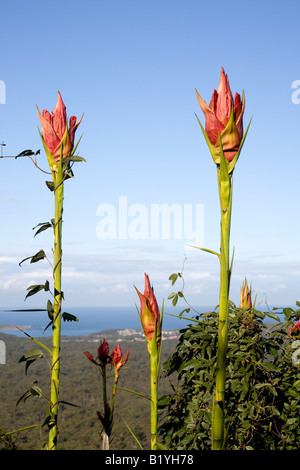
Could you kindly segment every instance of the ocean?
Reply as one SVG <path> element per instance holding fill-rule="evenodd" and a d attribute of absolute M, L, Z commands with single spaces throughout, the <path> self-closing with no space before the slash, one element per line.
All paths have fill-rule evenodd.
<path fill-rule="evenodd" d="M 79 322 L 73 321 L 72 322 L 62 321 L 61 334 L 68 336 L 81 336 L 109 329 L 140 329 L 141 326 L 138 314 L 135 306 L 133 307 L 81 307 L 65 308 L 62 310 L 78 317 Z M 0 309 L 0 325 L 9 325 L 22 327 L 26 327 L 26 332 L 34 337 L 51 336 L 52 332 L 51 326 L 45 330 L 49 322 L 48 314 L 44 311 L 30 311 L 24 312 L 12 311 L 15 309 Z M 178 330 L 192 323 L 192 320 L 181 319 L 167 314 L 165 309 L 163 320 L 163 329 L 168 330 Z M 17 329 L 0 328 L 0 332 L 20 336 L 25 336 L 22 332 Z M 168 312 L 178 316 L 181 310 L 173 308 L 169 308 Z M 199 310 L 203 312 L 209 310 L 209 306 Z M 188 318 L 192 317 L 191 313 Z"/>
<path fill-rule="evenodd" d="M 61 333 L 65 336 L 82 336 L 110 329 L 140 329 L 141 326 L 138 314 L 135 306 L 131 307 L 66 307 L 62 311 L 67 312 L 77 317 L 79 322 L 73 321 L 72 322 L 62 321 Z M 0 309 L 0 332 L 24 337 L 24 333 L 15 328 L 12 329 L 2 328 L 3 325 L 26 327 L 26 332 L 34 337 L 51 336 L 52 332 L 51 326 L 45 330 L 50 320 L 46 311 L 30 311 L 24 312 L 12 311 L 15 309 Z M 165 309 L 163 320 L 163 330 L 179 330 L 193 323 L 192 318 L 196 314 L 191 312 L 182 315 L 192 319 L 188 320 L 172 315 L 178 315 L 184 308 L 170 307 Z M 202 313 L 211 311 L 215 308 L 211 306 L 196 307 L 195 310 Z M 257 310 L 267 311 L 267 309 L 262 307 Z M 275 312 L 279 318 L 283 316 Z M 267 319 L 264 321 L 273 321 Z"/>

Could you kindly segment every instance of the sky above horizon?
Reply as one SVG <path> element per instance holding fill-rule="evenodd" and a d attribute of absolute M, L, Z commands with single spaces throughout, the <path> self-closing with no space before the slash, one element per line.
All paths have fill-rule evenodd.
<path fill-rule="evenodd" d="M 210 101 L 213 90 L 217 89 L 222 65 L 228 75 L 232 93 L 245 91 L 246 102 L 244 128 L 252 117 L 250 129 L 234 173 L 231 245 L 235 250 L 230 299 L 239 304 L 240 289 L 246 275 L 260 304 L 294 306 L 300 295 L 299 205 L 300 133 L 300 81 L 298 49 L 300 4 L 296 1 L 230 2 L 169 1 L 101 0 L 46 2 L 12 0 L 1 5 L 1 79 L 5 86 L 5 103 L 0 104 L 1 133 L 0 142 L 4 142 L 3 155 L 15 155 L 26 149 L 41 150 L 37 163 L 47 171 L 48 165 L 38 131 L 40 124 L 36 109 L 53 111 L 60 90 L 69 115 L 83 116 L 75 138 L 83 134 L 78 149 L 87 162 L 74 165 L 75 178 L 65 183 L 63 238 L 63 287 L 66 305 L 77 306 L 134 305 L 138 300 L 134 287 L 144 291 L 144 271 L 150 276 L 159 304 L 181 283 L 172 287 L 168 277 L 174 272 L 181 272 L 184 263 L 185 296 L 195 306 L 218 305 L 219 269 L 217 257 L 186 246 L 194 239 L 175 238 L 171 227 L 169 237 L 151 237 L 152 209 L 158 205 L 189 207 L 193 216 L 184 220 L 192 231 L 200 226 L 203 246 L 218 252 L 220 220 L 216 169 L 195 116 L 205 122 L 195 94 L 195 88 L 206 102 Z M 53 196 L 44 184 L 48 176 L 36 169 L 29 159 L 4 159 L 0 160 L 1 169 L 0 206 L 2 222 L 0 256 L 0 306 L 7 308 L 45 306 L 47 299 L 46 293 L 40 293 L 24 302 L 27 286 L 51 280 L 51 271 L 47 262 L 18 264 L 21 260 L 43 249 L 51 256 L 52 238 L 49 230 L 35 237 L 32 228 L 54 217 Z M 112 233 L 116 222 L 116 238 L 101 239 L 105 210 L 109 210 Z M 122 237 L 118 225 L 120 216 L 127 225 Z M 138 238 L 143 220 L 143 238 Z M 196 218 L 196 206 L 202 215 Z"/>

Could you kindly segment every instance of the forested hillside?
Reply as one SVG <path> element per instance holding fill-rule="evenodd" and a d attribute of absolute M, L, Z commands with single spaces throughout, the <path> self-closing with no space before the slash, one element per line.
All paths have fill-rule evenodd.
<path fill-rule="evenodd" d="M 62 342 L 60 399 L 78 406 L 60 405 L 59 424 L 59 450 L 92 449 L 100 449 L 101 441 L 101 426 L 95 412 L 102 409 L 102 387 L 99 369 L 90 362 L 83 353 L 87 350 L 95 357 L 99 343 L 99 339 L 105 337 L 109 344 L 111 351 L 119 342 L 124 355 L 130 348 L 129 360 L 120 372 L 119 386 L 144 394 L 149 396 L 149 358 L 145 341 L 141 339 L 131 340 L 132 336 L 120 335 L 117 330 L 108 330 L 96 335 L 81 337 L 64 337 Z M 40 358 L 30 365 L 25 376 L 25 362 L 18 363 L 21 355 L 38 346 L 28 337 L 18 337 L 0 333 L 0 339 L 6 343 L 6 364 L 0 365 L 1 382 L 0 395 L 1 404 L 0 415 L 0 428 L 6 432 L 36 424 L 40 424 L 35 428 L 12 435 L 14 444 L 21 449 L 41 449 L 47 441 L 47 429 L 40 426 L 45 416 L 46 400 L 41 397 L 30 397 L 16 406 L 16 402 L 36 380 L 47 397 L 49 393 L 49 367 L 45 358 Z M 111 450 L 138 449 L 137 445 L 124 423 L 124 419 L 142 444 L 144 449 L 150 449 L 150 403 L 147 399 L 119 389 L 117 395 L 114 430 L 114 438 L 111 446 Z M 176 335 L 163 341 L 162 363 L 174 349 L 177 342 Z M 161 380 L 159 387 L 159 394 L 165 394 L 171 385 L 165 380 Z M 50 339 L 44 338 L 42 342 L 50 347 Z"/>

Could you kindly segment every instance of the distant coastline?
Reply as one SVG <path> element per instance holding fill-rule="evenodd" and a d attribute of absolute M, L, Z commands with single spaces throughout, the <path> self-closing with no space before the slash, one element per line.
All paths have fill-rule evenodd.
<path fill-rule="evenodd" d="M 19 326 L 7 324 L 0 324 L 0 331 L 7 330 L 11 331 L 15 331 L 20 329 L 23 330 L 27 330 L 33 328 L 29 325 L 21 325 Z"/>

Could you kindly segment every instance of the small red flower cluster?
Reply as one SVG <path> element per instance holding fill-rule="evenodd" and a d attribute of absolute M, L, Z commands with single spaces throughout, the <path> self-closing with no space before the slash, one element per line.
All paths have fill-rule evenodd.
<path fill-rule="evenodd" d="M 298 320 L 297 320 L 294 325 L 292 325 L 289 329 L 289 335 L 294 337 L 295 336 L 300 336 L 300 321 Z"/>
<path fill-rule="evenodd" d="M 122 366 L 127 362 L 129 355 L 129 351 L 128 349 L 123 361 L 123 357 L 122 353 L 119 343 L 116 349 L 115 347 L 109 356 L 109 346 L 105 339 L 99 343 L 100 345 L 97 351 L 97 357 L 95 358 L 87 351 L 83 352 L 89 360 L 95 364 L 103 367 L 107 364 L 111 364 L 118 372 Z"/>

